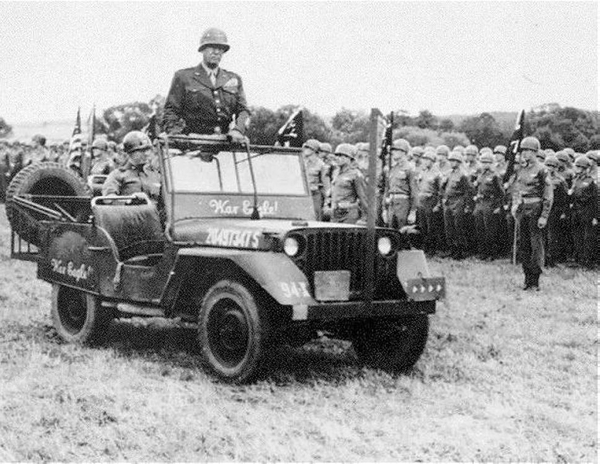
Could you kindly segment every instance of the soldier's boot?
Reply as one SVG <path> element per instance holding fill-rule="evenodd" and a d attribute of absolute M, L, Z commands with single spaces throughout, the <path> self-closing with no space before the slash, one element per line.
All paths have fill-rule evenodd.
<path fill-rule="evenodd" d="M 525 272 L 525 277 L 524 284 L 522 288 L 524 290 L 529 290 L 532 286 L 532 275 L 530 272 L 526 271 Z"/>
<path fill-rule="evenodd" d="M 540 273 L 533 273 L 535 274 L 531 274 L 531 289 L 535 291 L 540 291 L 539 283 Z"/>

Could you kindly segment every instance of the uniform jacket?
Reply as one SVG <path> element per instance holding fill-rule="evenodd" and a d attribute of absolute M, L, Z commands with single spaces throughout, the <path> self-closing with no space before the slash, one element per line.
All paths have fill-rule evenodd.
<path fill-rule="evenodd" d="M 416 207 L 417 197 L 417 175 L 414 166 L 407 162 L 394 165 L 389 172 L 388 179 L 389 190 L 386 194 L 401 194 L 409 197 L 412 208 Z"/>
<path fill-rule="evenodd" d="M 312 155 L 304 159 L 309 186 L 312 193 L 324 189 L 326 192 L 330 187 L 330 182 L 328 176 L 329 167 L 319 158 L 315 155 Z"/>
<path fill-rule="evenodd" d="M 364 178 L 358 169 L 350 166 L 342 168 L 334 180 L 332 186 L 331 193 L 332 209 L 348 209 L 358 207 L 364 216 L 368 208 L 366 193 L 366 187 Z"/>
<path fill-rule="evenodd" d="M 551 209 L 550 216 L 553 217 L 560 218 L 561 214 L 566 214 L 569 205 L 568 198 L 567 190 L 568 190 L 567 184 L 563 177 L 556 173 L 554 174 L 550 174 L 550 178 L 553 186 L 553 204 Z"/>
<path fill-rule="evenodd" d="M 502 184 L 502 179 L 500 175 L 492 170 L 482 170 L 476 180 L 476 187 L 477 191 L 475 199 L 478 204 L 484 202 L 489 203 L 491 207 L 495 209 L 501 207 L 504 199 L 504 190 Z"/>
<path fill-rule="evenodd" d="M 460 166 L 458 168 L 451 171 L 449 173 L 445 180 L 443 187 L 443 204 L 447 207 L 457 212 L 462 209 L 468 208 L 472 207 L 473 188 L 467 173 L 466 174 Z"/>
<path fill-rule="evenodd" d="M 593 177 L 586 173 L 583 175 L 575 176 L 573 180 L 573 184 L 569 192 L 570 194 L 570 202 L 574 211 L 580 212 L 587 215 L 591 218 L 597 217 L 597 185 Z"/>
<path fill-rule="evenodd" d="M 537 161 L 532 161 L 528 166 L 521 166 L 517 173 L 514 186 L 512 204 L 517 205 L 523 203 L 523 199 L 532 199 L 537 198 L 542 200 L 542 208 L 541 217 L 548 218 L 552 206 L 553 198 L 553 186 L 548 172 L 544 166 Z"/>
<path fill-rule="evenodd" d="M 235 116 L 235 128 L 244 134 L 245 125 L 249 115 L 241 77 L 235 73 L 219 68 L 214 87 L 202 64 L 195 67 L 180 70 L 175 73 L 167 98 L 164 111 L 164 128 L 169 133 L 188 133 L 210 134 L 214 133 L 217 126 L 223 134 L 228 132 L 230 124 Z"/>
<path fill-rule="evenodd" d="M 148 165 L 144 165 L 141 170 L 129 164 L 118 168 L 109 174 L 103 185 L 102 191 L 102 195 L 120 195 L 125 196 L 140 192 L 146 193 L 152 200 L 158 200 L 160 195 L 160 175 L 155 171 L 151 169 Z"/>
<path fill-rule="evenodd" d="M 425 206 L 425 202 L 433 207 L 437 206 L 441 206 L 441 202 L 442 184 L 443 180 L 442 175 L 435 165 L 427 169 L 421 169 L 417 178 L 418 206 Z"/>

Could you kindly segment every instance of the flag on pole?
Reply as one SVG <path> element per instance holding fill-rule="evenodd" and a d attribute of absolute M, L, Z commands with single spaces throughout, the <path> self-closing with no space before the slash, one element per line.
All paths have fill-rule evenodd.
<path fill-rule="evenodd" d="M 80 110 L 79 106 L 77 113 L 76 120 L 69 146 L 69 154 L 67 162 L 67 167 L 80 174 L 81 174 L 81 164 L 82 144 L 81 123 Z"/>
<path fill-rule="evenodd" d="M 142 130 L 150 139 L 153 142 L 158 136 L 157 119 L 157 115 L 156 111 L 151 114 L 151 115 L 148 121 L 148 123 Z"/>
<path fill-rule="evenodd" d="M 278 130 L 277 144 L 283 146 L 298 147 L 302 147 L 304 137 L 303 122 L 303 110 L 300 108 L 290 116 L 286 123 Z"/>
<path fill-rule="evenodd" d="M 516 156 L 519 151 L 521 142 L 524 137 L 524 123 L 525 111 L 523 108 L 519 113 L 516 122 L 515 128 L 510 140 L 510 142 L 507 148 L 506 158 L 507 164 L 507 168 L 503 178 L 503 183 L 508 182 L 514 170 L 514 165 L 516 160 Z"/>

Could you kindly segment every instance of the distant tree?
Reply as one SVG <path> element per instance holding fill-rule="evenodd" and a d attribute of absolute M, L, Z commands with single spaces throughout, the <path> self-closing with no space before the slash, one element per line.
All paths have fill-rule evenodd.
<path fill-rule="evenodd" d="M 125 104 L 113 106 L 104 111 L 103 116 L 107 126 L 107 134 L 110 139 L 120 142 L 125 134 L 133 130 L 140 130 L 146 126 L 153 109 L 147 103 L 141 102 L 134 102 Z"/>
<path fill-rule="evenodd" d="M 253 144 L 264 145 L 273 145 L 277 139 L 277 132 L 287 119 L 283 114 L 277 114 L 272 110 L 262 107 L 250 107 L 251 114 L 250 123 L 246 134 Z"/>
<path fill-rule="evenodd" d="M 437 118 L 428 110 L 423 110 L 419 112 L 419 114 L 414 121 L 414 125 L 422 129 L 428 129 L 433 128 L 437 126 Z"/>
<path fill-rule="evenodd" d="M 460 144 L 467 145 L 469 141 L 465 134 L 456 132 L 449 132 L 439 133 L 435 130 L 431 129 L 422 129 L 415 126 L 405 126 L 398 129 L 394 130 L 393 135 L 394 140 L 400 138 L 404 138 L 413 146 L 422 146 L 431 145 L 436 147 L 442 144 L 445 144 L 452 148 L 454 146 Z"/>
<path fill-rule="evenodd" d="M 440 134 L 444 144 L 451 148 L 451 150 L 454 146 L 461 145 L 465 147 L 471 143 L 469 139 L 464 133 L 452 131 L 453 132 L 444 132 Z"/>
<path fill-rule="evenodd" d="M 445 118 L 441 120 L 440 119 L 437 129 L 442 132 L 452 132 L 454 129 L 454 124 L 452 120 L 447 118 Z"/>
<path fill-rule="evenodd" d="M 471 142 L 479 147 L 483 147 L 485 146 L 492 147 L 499 144 L 506 143 L 505 137 L 494 118 L 490 113 L 482 113 L 478 116 L 468 118 L 463 120 L 459 127 L 459 130 L 465 133 L 468 138 Z"/>
<path fill-rule="evenodd" d="M 5 138 L 9 137 L 12 133 L 12 126 L 7 123 L 4 119 L 4 118 L 0 117 L 0 138 Z"/>
<path fill-rule="evenodd" d="M 334 146 L 340 143 L 348 143 L 367 142 L 369 139 L 369 125 L 370 121 L 369 116 L 365 111 L 356 111 L 344 108 L 337 112 L 332 119 L 329 140 Z"/>
<path fill-rule="evenodd" d="M 596 134 L 592 136 L 589 141 L 589 149 L 592 150 L 600 150 L 600 134 Z"/>

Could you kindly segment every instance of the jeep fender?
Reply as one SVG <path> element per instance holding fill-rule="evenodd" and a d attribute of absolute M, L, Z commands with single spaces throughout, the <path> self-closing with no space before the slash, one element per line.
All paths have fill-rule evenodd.
<path fill-rule="evenodd" d="M 161 307 L 170 308 L 175 304 L 181 287 L 189 278 L 192 272 L 202 272 L 203 267 L 215 262 L 226 269 L 228 265 L 233 273 L 237 270 L 241 270 L 247 277 L 259 285 L 278 303 L 282 305 L 306 305 L 317 304 L 311 295 L 310 285 L 306 277 L 286 255 L 282 253 L 211 248 L 183 248 L 178 251 L 178 255 L 165 290 L 161 298 Z M 197 280 L 202 281 L 202 275 L 199 275 Z"/>

